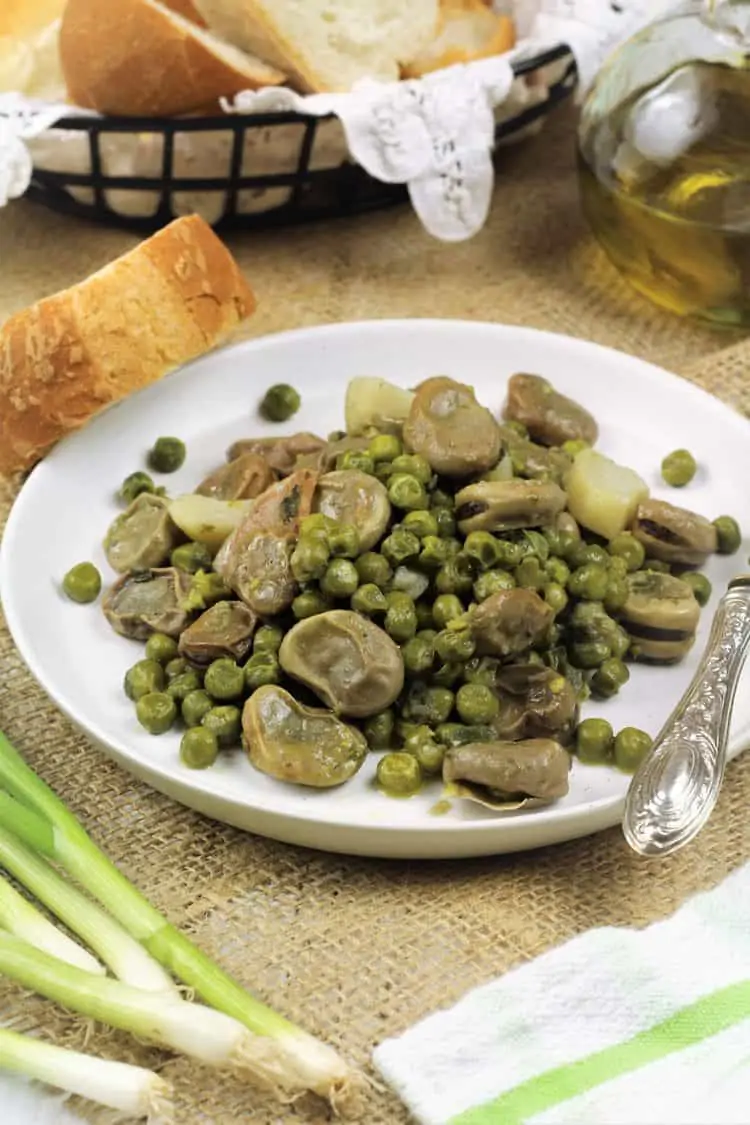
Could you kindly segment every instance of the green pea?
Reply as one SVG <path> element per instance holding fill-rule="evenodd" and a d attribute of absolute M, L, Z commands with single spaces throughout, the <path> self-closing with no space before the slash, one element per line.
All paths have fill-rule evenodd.
<path fill-rule="evenodd" d="M 449 492 L 442 488 L 437 487 L 430 493 L 430 509 L 447 509 L 452 512 L 455 505 L 454 498 Z"/>
<path fill-rule="evenodd" d="M 327 541 L 320 538 L 314 538 L 308 535 L 300 538 L 293 551 L 290 561 L 291 570 L 297 582 L 306 583 L 321 579 L 325 573 L 330 559 L 330 552 Z"/>
<path fill-rule="evenodd" d="M 409 752 L 414 753 L 419 745 L 425 742 L 429 742 L 434 740 L 434 734 L 432 729 L 427 723 L 410 723 L 403 731 L 403 748 Z"/>
<path fill-rule="evenodd" d="M 622 532 L 614 537 L 609 544 L 609 553 L 615 557 L 621 557 L 626 561 L 628 572 L 635 572 L 643 566 L 645 559 L 645 548 L 630 532 Z"/>
<path fill-rule="evenodd" d="M 371 616 L 388 611 L 388 602 L 386 596 L 380 588 L 374 584 L 370 583 L 360 586 L 351 597 L 351 609 L 367 616 Z"/>
<path fill-rule="evenodd" d="M 572 663 L 579 668 L 588 669 L 593 669 L 597 668 L 612 656 L 612 649 L 608 643 L 601 641 L 585 641 L 575 643 L 571 646 L 569 652 Z"/>
<path fill-rule="evenodd" d="M 276 654 L 280 648 L 284 635 L 284 631 L 280 626 L 269 624 L 265 624 L 258 628 L 255 634 L 253 642 L 253 651 L 255 654 L 264 653 L 269 653 Z"/>
<path fill-rule="evenodd" d="M 169 681 L 189 670 L 190 666 L 184 658 L 177 657 L 167 662 L 164 667 L 164 671 L 168 681 Z"/>
<path fill-rule="evenodd" d="M 200 726 L 204 717 L 213 707 L 213 702 L 208 694 L 203 690 L 196 690 L 191 692 L 183 699 L 181 709 L 183 721 L 188 728 Z"/>
<path fill-rule="evenodd" d="M 597 602 L 602 601 L 606 595 L 610 580 L 610 576 L 605 568 L 599 565 L 588 563 L 573 571 L 568 581 L 567 587 L 568 593 L 575 597 Z"/>
<path fill-rule="evenodd" d="M 605 660 L 595 672 L 591 680 L 591 688 L 595 698 L 609 698 L 617 694 L 630 678 L 630 673 L 623 661 L 614 657 Z"/>
<path fill-rule="evenodd" d="M 498 715 L 500 707 L 498 698 L 488 686 L 478 683 L 466 683 L 458 691 L 456 697 L 456 709 L 462 722 L 469 724 L 488 724 Z"/>
<path fill-rule="evenodd" d="M 497 565 L 505 569 L 512 570 L 520 564 L 524 557 L 524 547 L 520 543 L 510 540 L 498 539 L 498 556 Z"/>
<path fill-rule="evenodd" d="M 145 493 L 154 494 L 158 491 L 154 482 L 150 475 L 142 471 L 136 471 L 125 478 L 118 492 L 118 497 L 129 507 L 138 496 Z"/>
<path fill-rule="evenodd" d="M 395 473 L 408 475 L 413 477 L 422 484 L 426 486 L 431 482 L 433 474 L 431 466 L 425 458 L 417 454 L 402 454 L 394 459 L 392 467 Z"/>
<path fill-rule="evenodd" d="M 467 683 L 480 684 L 491 688 L 495 687 L 501 662 L 494 657 L 484 657 L 473 657 L 465 664 L 463 677 Z"/>
<path fill-rule="evenodd" d="M 302 620 L 326 612 L 332 608 L 332 603 L 317 591 L 311 590 L 302 592 L 293 600 L 291 608 L 295 619 Z"/>
<path fill-rule="evenodd" d="M 165 665 L 178 656 L 178 645 L 176 640 L 162 633 L 154 633 L 148 639 L 145 649 L 146 658 L 159 663 Z"/>
<path fill-rule="evenodd" d="M 327 544 L 329 534 L 337 529 L 339 525 L 337 521 L 321 513 L 312 513 L 301 520 L 300 527 L 299 538 L 303 538 L 310 537 L 324 540 Z"/>
<path fill-rule="evenodd" d="M 192 769 L 204 769 L 209 768 L 216 762 L 219 751 L 219 746 L 217 738 L 213 731 L 203 727 L 195 726 L 184 733 L 181 740 L 180 749 L 180 759 L 185 766 Z"/>
<path fill-rule="evenodd" d="M 241 713 L 239 707 L 232 705 L 223 705 L 211 709 L 204 717 L 202 721 L 202 727 L 212 731 L 216 737 L 220 748 L 230 748 L 240 743 L 241 733 Z"/>
<path fill-rule="evenodd" d="M 422 547 L 421 543 L 417 536 L 403 527 L 394 527 L 390 534 L 381 542 L 381 552 L 391 565 L 397 565 L 420 554 Z"/>
<path fill-rule="evenodd" d="M 162 692 L 165 684 L 165 672 L 161 664 L 152 659 L 147 659 L 138 662 L 126 672 L 124 679 L 124 692 L 132 700 L 136 701 L 147 694 Z"/>
<path fill-rule="evenodd" d="M 627 601 L 629 594 L 628 584 L 625 578 L 610 574 L 604 600 L 604 605 L 608 612 L 614 613 L 623 608 Z"/>
<path fill-rule="evenodd" d="M 350 598 L 358 588 L 359 582 L 359 575 L 353 563 L 347 559 L 339 558 L 330 561 L 320 582 L 320 588 L 323 594 L 336 598 Z"/>
<path fill-rule="evenodd" d="M 363 733 L 371 750 L 376 751 L 389 749 L 393 745 L 395 734 L 395 718 L 393 710 L 389 708 L 378 714 L 367 719 L 363 725 Z"/>
<path fill-rule="evenodd" d="M 450 545 L 452 541 L 434 536 L 427 536 L 422 542 L 422 548 L 419 558 L 419 565 L 427 570 L 436 570 L 448 562 L 451 556 Z"/>
<path fill-rule="evenodd" d="M 243 669 L 244 686 L 250 693 L 263 686 L 279 684 L 281 677 L 281 669 L 276 652 L 256 652 L 246 662 Z"/>
<path fill-rule="evenodd" d="M 607 567 L 610 562 L 610 555 L 606 548 L 598 544 L 585 543 L 584 541 L 580 541 L 573 555 L 572 560 L 576 567 L 581 567 L 587 565 L 593 565 L 601 567 Z"/>
<path fill-rule="evenodd" d="M 692 481 L 697 471 L 697 464 L 695 459 L 689 451 L 684 449 L 677 449 L 663 458 L 661 465 L 661 473 L 665 483 L 672 487 L 679 488 L 684 487 Z"/>
<path fill-rule="evenodd" d="M 397 508 L 405 510 L 428 509 L 428 496 L 424 485 L 416 477 L 406 473 L 395 473 L 389 478 L 388 493 L 391 504 Z"/>
<path fill-rule="evenodd" d="M 432 512 L 425 510 L 414 510 L 406 513 L 402 522 L 403 527 L 414 534 L 423 541 L 429 537 L 433 538 L 437 536 L 438 530 L 438 524 L 437 520 Z"/>
<path fill-rule="evenodd" d="M 568 456 L 574 459 L 580 453 L 590 448 L 590 444 L 582 439 L 573 439 L 564 442 L 561 448 Z"/>
<path fill-rule="evenodd" d="M 159 437 L 148 454 L 147 460 L 150 470 L 165 474 L 172 473 L 181 468 L 186 458 L 186 448 L 184 442 L 175 437 Z"/>
<path fill-rule="evenodd" d="M 172 551 L 170 558 L 171 565 L 177 569 L 190 574 L 196 574 L 200 571 L 211 569 L 213 555 L 203 543 L 191 542 L 179 546 Z"/>
<path fill-rule="evenodd" d="M 398 643 L 404 643 L 416 635 L 418 624 L 416 610 L 412 599 L 400 592 L 393 592 L 386 595 L 388 606 L 383 626 L 388 635 Z"/>
<path fill-rule="evenodd" d="M 580 761 L 590 764 L 598 764 L 611 762 L 613 754 L 614 734 L 610 723 L 602 719 L 591 718 L 581 721 L 576 729 L 575 744 L 576 754 Z"/>
<path fill-rule="evenodd" d="M 438 525 L 438 537 L 446 539 L 450 539 L 454 537 L 456 533 L 457 527 L 456 521 L 452 513 L 448 508 L 442 507 L 433 508 L 433 512 Z"/>
<path fill-rule="evenodd" d="M 352 470 L 372 475 L 375 468 L 375 462 L 368 452 L 357 450 L 348 450 L 339 455 L 336 461 L 336 469 L 340 471 Z"/>
<path fill-rule="evenodd" d="M 370 442 L 367 452 L 374 463 L 383 462 L 392 462 L 404 452 L 401 440 L 396 435 L 386 434 L 377 434 Z"/>
<path fill-rule="evenodd" d="M 197 671 L 190 669 L 179 676 L 172 678 L 165 689 L 167 693 L 179 703 L 182 703 L 189 694 L 201 688 L 201 681 Z"/>
<path fill-rule="evenodd" d="M 557 617 L 566 607 L 568 603 L 568 596 L 564 587 L 557 583 L 551 582 L 544 585 L 543 592 L 544 599 Z"/>
<path fill-rule="evenodd" d="M 566 586 L 570 575 L 570 569 L 563 559 L 556 557 L 552 557 L 547 562 L 544 569 L 546 574 L 550 580 L 562 586 Z"/>
<path fill-rule="evenodd" d="M 245 686 L 245 678 L 242 670 L 231 658 L 221 658 L 216 660 L 207 668 L 204 679 L 204 688 L 212 698 L 219 701 L 229 701 L 237 699 L 243 695 Z"/>
<path fill-rule="evenodd" d="M 273 422 L 285 422 L 295 415 L 299 411 L 301 404 L 301 398 L 298 392 L 291 386 L 287 384 L 275 384 L 268 389 L 259 405 L 259 413 L 265 420 Z"/>
<path fill-rule="evenodd" d="M 171 729 L 177 717 L 177 705 L 170 695 L 156 691 L 141 696 L 136 702 L 136 715 L 140 724 L 152 735 L 161 735 Z"/>
<path fill-rule="evenodd" d="M 458 661 L 446 661 L 440 667 L 433 671 L 430 678 L 432 683 L 436 685 L 451 688 L 461 681 L 463 677 L 464 664 Z"/>
<path fill-rule="evenodd" d="M 97 568 L 91 562 L 83 562 L 72 567 L 65 575 L 62 582 L 62 590 L 68 598 L 78 604 L 90 604 L 98 599 L 102 586 L 102 578 Z"/>
<path fill-rule="evenodd" d="M 435 726 L 448 720 L 453 709 L 455 701 L 454 693 L 448 688 L 441 685 L 435 685 L 427 686 L 420 682 L 415 682 L 410 689 L 404 702 L 403 713 L 406 718 L 414 723 Z"/>
<path fill-rule="evenodd" d="M 498 592 L 515 588 L 516 584 L 513 575 L 504 570 L 497 569 L 488 571 L 478 576 L 473 585 L 473 593 L 477 602 L 481 602 Z"/>
<path fill-rule="evenodd" d="M 412 752 L 419 764 L 424 775 L 434 776 L 441 775 L 446 748 L 433 738 L 420 741 Z"/>
<path fill-rule="evenodd" d="M 653 740 L 646 732 L 633 727 L 627 727 L 619 731 L 614 741 L 614 761 L 617 768 L 626 773 L 631 774 L 635 773 L 649 753 L 653 744 Z"/>
<path fill-rule="evenodd" d="M 691 588 L 696 599 L 701 607 L 706 606 L 710 600 L 712 593 L 712 585 L 710 581 L 704 574 L 697 572 L 689 572 L 682 575 L 682 580 L 686 582 Z"/>
<path fill-rule="evenodd" d="M 435 655 L 434 645 L 424 638 L 419 636 L 414 636 L 403 645 L 401 650 L 405 671 L 411 675 L 420 675 L 431 670 Z"/>
<path fill-rule="evenodd" d="M 669 563 L 663 560 L 653 559 L 647 558 L 644 564 L 644 570 L 667 574 L 671 572 Z"/>
<path fill-rule="evenodd" d="M 476 648 L 475 642 L 469 630 L 456 630 L 446 629 L 438 633 L 435 639 L 435 651 L 442 662 L 460 662 L 464 663 L 473 656 Z"/>
<path fill-rule="evenodd" d="M 470 592 L 473 586 L 473 576 L 470 560 L 458 554 L 455 558 L 451 559 L 440 568 L 435 577 L 435 587 L 438 593 L 449 593 L 457 594 Z"/>
<path fill-rule="evenodd" d="M 717 552 L 723 555 L 731 555 L 738 551 L 742 542 L 742 534 L 738 522 L 731 516 L 723 515 L 714 520 L 713 524 L 716 530 L 718 539 Z"/>
<path fill-rule="evenodd" d="M 188 596 L 189 608 L 203 610 L 222 600 L 231 599 L 234 595 L 218 574 L 201 570 L 193 576 Z"/>
<path fill-rule="evenodd" d="M 529 438 L 529 432 L 526 426 L 522 422 L 514 420 L 504 421 L 505 428 L 513 431 L 521 437 L 525 438 Z"/>
<path fill-rule="evenodd" d="M 540 590 L 545 586 L 547 579 L 541 561 L 533 555 L 529 555 L 521 561 L 514 571 L 514 578 L 518 587 L 536 590 Z"/>
<path fill-rule="evenodd" d="M 625 558 L 618 556 L 610 556 L 609 565 L 609 570 L 611 575 L 620 578 L 626 578 L 628 574 L 628 566 Z"/>
<path fill-rule="evenodd" d="M 382 588 L 386 586 L 392 577 L 393 571 L 387 560 L 380 554 L 373 552 L 367 552 L 356 558 L 355 564 L 361 584 L 374 584 Z"/>
<path fill-rule="evenodd" d="M 376 771 L 376 779 L 380 788 L 389 796 L 405 798 L 413 796 L 420 790 L 422 782 L 422 773 L 420 764 L 414 756 L 402 751 L 387 753 L 379 762 Z"/>
<path fill-rule="evenodd" d="M 488 570 L 497 564 L 500 553 L 498 540 L 490 533 L 485 531 L 469 532 L 463 546 L 463 551 L 468 557 L 476 561 L 482 570 Z"/>
<path fill-rule="evenodd" d="M 462 617 L 466 611 L 464 605 L 456 595 L 452 594 L 444 594 L 437 597 L 433 603 L 432 608 L 432 615 L 434 622 L 438 629 L 443 629 L 447 627 L 449 623 Z"/>

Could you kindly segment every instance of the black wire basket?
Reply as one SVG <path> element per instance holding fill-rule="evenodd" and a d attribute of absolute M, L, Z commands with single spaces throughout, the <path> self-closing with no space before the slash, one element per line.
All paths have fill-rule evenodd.
<path fill-rule="evenodd" d="M 184 214 L 198 212 L 217 229 L 281 227 L 318 219 L 356 215 L 402 203 L 408 197 L 404 186 L 378 182 L 347 157 L 341 124 L 333 117 L 316 118 L 291 112 L 244 115 L 236 114 L 197 118 L 66 117 L 30 146 L 35 170 L 26 196 L 64 214 L 150 233 Z M 540 126 L 551 110 L 569 97 L 578 78 L 571 50 L 562 45 L 513 63 L 515 76 L 546 91 L 542 97 L 496 125 L 497 146 Z M 209 145 L 211 174 L 206 176 L 205 163 L 196 176 L 187 155 L 200 144 Z M 130 157 L 123 163 L 122 152 L 129 147 Z"/>

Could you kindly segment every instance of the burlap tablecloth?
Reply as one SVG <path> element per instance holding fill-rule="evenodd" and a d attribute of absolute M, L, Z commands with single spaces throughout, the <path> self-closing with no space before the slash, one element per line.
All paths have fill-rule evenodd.
<path fill-rule="evenodd" d="M 92 749 L 52 707 L 22 665 L 5 630 L 0 633 L 0 725 L 125 872 L 179 925 L 266 1000 L 364 1065 L 373 1044 L 459 996 L 463 991 L 594 925 L 639 925 L 667 914 L 694 892 L 712 886 L 750 855 L 750 756 L 732 764 L 717 812 L 697 843 L 668 861 L 641 861 L 628 851 L 618 831 L 528 855 L 439 864 L 353 860 L 295 849 L 214 824 L 152 792 Z M 577 208 L 571 115 L 563 114 L 536 141 L 504 153 L 492 219 L 482 236 L 463 246 L 440 246 L 425 235 L 408 209 L 298 231 L 231 237 L 230 243 L 257 289 L 261 309 L 247 331 L 251 335 L 320 322 L 376 317 L 439 316 L 512 322 L 587 337 L 677 369 L 741 408 L 750 404 L 750 387 L 745 374 L 750 352 L 738 338 L 674 319 L 648 306 L 621 282 L 585 233 Z M 86 275 L 135 242 L 131 235 L 79 225 L 22 202 L 0 214 L 0 317 Z M 88 1046 L 97 1053 L 156 1065 L 176 1082 L 180 1125 L 252 1123 L 270 1125 L 325 1119 L 318 1106 L 286 1111 L 249 1089 L 97 1029 Z M 82 1043 L 85 1024 L 7 984 L 0 984 L 0 1019 L 14 1018 L 21 1028 L 41 1028 L 62 1043 Z M 370 1125 L 402 1125 L 407 1115 L 389 1094 L 372 1092 L 364 1119 Z M 0 486 L 0 516 L 7 514 L 12 489 Z"/>

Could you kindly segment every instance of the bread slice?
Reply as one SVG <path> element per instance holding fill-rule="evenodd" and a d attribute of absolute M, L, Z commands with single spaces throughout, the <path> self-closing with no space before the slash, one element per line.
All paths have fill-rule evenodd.
<path fill-rule="evenodd" d="M 170 116 L 193 112 L 244 90 L 283 84 L 286 76 L 279 70 L 228 45 L 157 0 L 68 0 L 60 33 L 60 54 L 62 67 L 71 100 L 79 106 L 115 115 Z"/>
<path fill-rule="evenodd" d="M 416 55 L 434 39 L 438 22 L 438 0 L 193 0 L 209 27 L 226 40 L 267 60 L 290 76 L 291 84 L 303 92 L 332 92 L 349 90 L 359 79 L 370 78 L 386 82 L 399 80 L 401 64 Z"/>
<path fill-rule="evenodd" d="M 32 467 L 57 441 L 86 424 L 98 412 L 214 347 L 227 333 L 255 311 L 255 298 L 229 251 L 201 218 L 193 216 L 178 220 L 86 280 L 11 317 L 0 330 L 0 474 L 10 474 Z"/>
<path fill-rule="evenodd" d="M 65 0 L 0 0 L 0 36 L 28 37 L 42 30 L 61 17 L 65 4 Z"/>
<path fill-rule="evenodd" d="M 422 51 L 413 56 L 403 68 L 403 76 L 409 78 L 418 77 L 446 67 L 504 53 L 513 47 L 516 41 L 514 22 L 510 17 L 492 13 L 483 0 L 442 0 L 438 32 L 433 41 Z"/>

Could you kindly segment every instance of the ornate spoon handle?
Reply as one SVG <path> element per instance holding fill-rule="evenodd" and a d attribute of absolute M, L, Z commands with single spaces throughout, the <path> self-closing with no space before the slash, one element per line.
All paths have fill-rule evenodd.
<path fill-rule="evenodd" d="M 724 776 L 728 736 L 734 698 L 750 641 L 750 576 L 743 576 L 731 582 L 716 612 L 707 646 L 692 683 L 654 742 L 654 746 L 634 777 L 627 796 L 623 824 L 625 838 L 634 851 L 646 856 L 662 856 L 671 854 L 695 838 L 707 821 L 717 801 Z"/>

